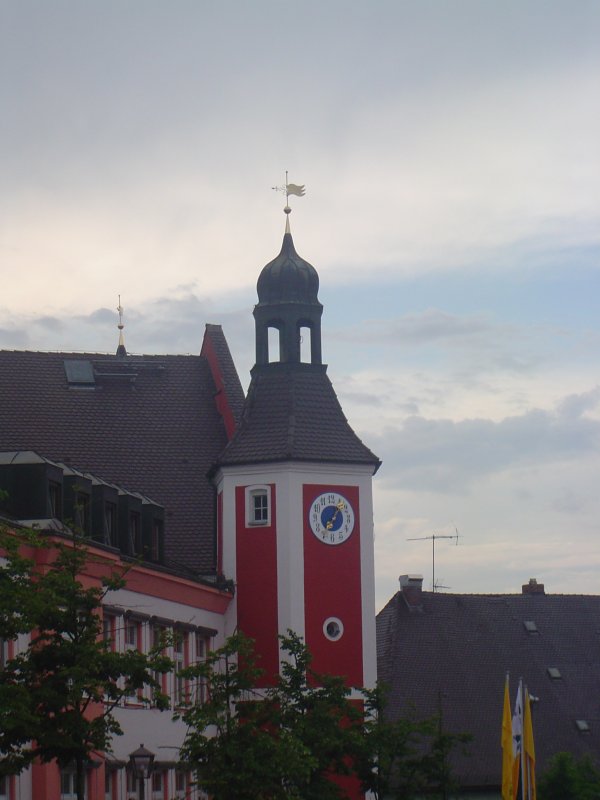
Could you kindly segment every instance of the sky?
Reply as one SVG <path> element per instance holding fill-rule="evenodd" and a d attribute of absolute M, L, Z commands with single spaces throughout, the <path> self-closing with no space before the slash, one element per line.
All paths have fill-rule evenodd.
<path fill-rule="evenodd" d="M 126 346 L 133 353 L 199 353 L 205 323 L 222 323 L 245 389 L 254 358 L 252 310 L 259 271 L 279 252 L 284 227 L 283 196 L 271 188 L 289 181 L 307 186 L 305 197 L 291 199 L 295 249 L 319 271 L 323 321 L 323 352 L 330 376 L 351 425 L 383 462 L 374 482 L 377 608 L 397 591 L 399 574 L 421 573 L 426 588 L 433 587 L 433 535 L 435 539 L 435 582 L 440 592 L 517 592 L 533 576 L 552 593 L 597 593 L 600 562 L 600 4 L 595 0 L 392 0 L 254 0 L 250 2 L 219 0 L 0 1 L 0 348 L 108 352 L 116 350 L 118 295 L 124 308 Z"/>

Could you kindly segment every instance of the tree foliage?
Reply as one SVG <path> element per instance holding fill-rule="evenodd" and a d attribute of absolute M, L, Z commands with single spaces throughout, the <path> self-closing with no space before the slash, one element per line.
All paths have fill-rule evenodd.
<path fill-rule="evenodd" d="M 456 734 L 444 730 L 442 713 L 423 719 L 419 718 L 415 709 L 407 715 L 392 719 L 386 713 L 388 690 L 383 684 L 379 684 L 372 690 L 365 690 L 364 757 L 356 766 L 363 788 L 379 800 L 385 797 L 397 800 L 411 800 L 416 797 L 436 797 L 445 798 L 457 787 L 452 772 L 450 755 L 457 747 L 466 745 L 473 737 L 463 733 Z"/>
<path fill-rule="evenodd" d="M 274 800 L 285 798 L 327 799 L 340 797 L 340 788 L 329 778 L 349 773 L 348 755 L 354 745 L 354 724 L 358 712 L 349 699 L 350 689 L 345 687 L 341 678 L 317 675 L 310 669 L 310 654 L 300 639 L 292 633 L 282 639 L 282 649 L 286 657 L 282 666 L 282 673 L 274 687 L 267 689 L 255 688 L 261 671 L 256 668 L 251 641 L 240 634 L 230 637 L 223 647 L 209 654 L 205 663 L 188 668 L 187 676 L 208 682 L 210 695 L 206 704 L 190 706 L 181 715 L 188 726 L 188 733 L 181 754 L 183 761 L 196 773 L 199 786 L 215 800 Z"/>
<path fill-rule="evenodd" d="M 572 754 L 564 752 L 555 755 L 546 770 L 538 779 L 538 800 L 600 800 L 600 772 L 588 756 L 576 761 Z"/>
<path fill-rule="evenodd" d="M 228 639 L 223 647 L 210 654 L 205 663 L 188 669 L 187 676 L 206 681 L 211 690 L 206 704 L 189 706 L 181 715 L 189 730 L 180 757 L 196 774 L 199 787 L 216 800 L 282 800 L 289 797 L 305 800 L 335 800 L 346 797 L 347 778 L 379 797 L 411 798 L 430 789 L 445 791 L 451 785 L 447 758 L 451 749 L 466 738 L 442 732 L 439 718 L 422 721 L 405 718 L 389 723 L 382 714 L 386 696 L 382 688 L 354 693 L 365 700 L 356 700 L 341 677 L 314 673 L 311 667 L 311 654 L 302 640 L 292 632 L 280 639 L 283 656 L 280 674 L 270 689 L 256 689 L 261 672 L 255 666 L 251 641 L 239 634 Z"/>
<path fill-rule="evenodd" d="M 19 634 L 31 633 L 26 647 L 5 662 L 0 671 L 0 774 L 18 773 L 36 757 L 45 762 L 56 759 L 61 767 L 74 762 L 76 768 L 78 797 L 83 798 L 85 764 L 92 752 L 110 750 L 111 736 L 123 733 L 113 712 L 124 697 L 150 689 L 153 703 L 160 708 L 167 708 L 168 698 L 162 695 L 154 674 L 169 670 L 170 662 L 155 651 L 147 655 L 137 651 L 116 652 L 104 638 L 100 606 L 106 593 L 125 586 L 125 574 L 108 567 L 106 561 L 99 565 L 106 574 L 100 581 L 85 585 L 81 577 L 94 560 L 82 538 L 75 536 L 66 541 L 37 540 L 29 534 L 18 535 L 4 530 L 0 541 L 7 562 L 0 568 L 0 636 L 15 640 Z M 43 554 L 44 558 L 26 557 L 21 554 L 24 543 Z"/>

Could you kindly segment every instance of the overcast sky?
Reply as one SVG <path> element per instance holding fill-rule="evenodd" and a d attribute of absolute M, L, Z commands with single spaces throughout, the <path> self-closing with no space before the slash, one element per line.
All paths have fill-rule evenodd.
<path fill-rule="evenodd" d="M 533 576 L 551 592 L 597 592 L 600 563 L 600 3 L 596 0 L 476 0 L 328 2 L 169 0 L 0 1 L 0 348 L 114 351 L 117 341 L 116 297 L 123 297 L 127 349 L 135 353 L 199 352 L 205 322 L 222 323 L 245 388 L 253 361 L 253 308 L 258 271 L 279 251 L 284 224 L 283 197 L 270 188 L 285 180 L 306 185 L 306 197 L 293 199 L 292 229 L 297 250 L 320 272 L 324 359 L 350 423 L 384 462 L 375 480 L 376 574 L 378 608 L 395 592 L 399 573 L 423 573 L 425 587 L 432 583 L 432 536 L 460 534 L 458 547 L 449 538 L 436 541 L 436 582 L 456 592 L 512 592 Z"/>

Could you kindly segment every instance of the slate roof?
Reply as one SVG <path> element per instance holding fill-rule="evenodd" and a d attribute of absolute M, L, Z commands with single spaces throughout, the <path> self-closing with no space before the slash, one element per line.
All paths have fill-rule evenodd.
<path fill-rule="evenodd" d="M 224 426 L 214 402 L 215 387 L 206 360 L 199 356 L 128 356 L 123 358 L 112 355 L 0 351 L 0 450 L 34 450 L 47 458 L 66 463 L 130 490 L 148 495 L 165 507 L 166 560 L 171 566 L 181 565 L 207 574 L 215 569 L 215 510 L 214 491 L 206 476 L 209 468 L 227 442 Z M 91 362 L 95 375 L 94 384 L 68 385 L 64 362 Z M 91 372 L 85 370 L 75 372 L 85 379 Z M 216 344 L 223 350 L 226 344 L 224 339 Z M 233 362 L 225 370 L 230 374 Z"/>
<path fill-rule="evenodd" d="M 254 367 L 240 426 L 218 460 L 218 466 L 277 462 L 289 460 L 362 464 L 370 464 L 376 469 L 381 462 L 361 441 L 347 422 L 326 371 L 326 365 L 277 363 Z"/>
<path fill-rule="evenodd" d="M 422 611 L 410 609 L 399 591 L 377 616 L 378 674 L 391 688 L 389 714 L 400 715 L 413 705 L 423 717 L 436 713 L 441 704 L 445 730 L 471 733 L 470 757 L 457 756 L 454 764 L 463 786 L 498 787 L 501 781 L 501 757 L 500 740 L 505 674 L 509 670 L 512 707 L 520 676 L 538 702 L 534 703 L 532 712 L 538 769 L 544 769 L 553 753 L 567 750 L 578 757 L 589 753 L 597 762 L 600 756 L 600 596 L 530 594 L 514 595 L 468 595 L 422 592 Z M 591 729 L 586 734 L 578 731 L 575 720 L 587 720 Z M 562 677 L 558 680 L 549 677 L 548 667 L 557 667 Z M 539 633 L 528 633 L 523 622 L 534 621 Z"/>

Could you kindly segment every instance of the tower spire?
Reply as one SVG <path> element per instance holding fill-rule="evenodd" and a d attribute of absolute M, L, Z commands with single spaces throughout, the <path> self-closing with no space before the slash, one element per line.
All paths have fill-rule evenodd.
<path fill-rule="evenodd" d="M 117 309 L 119 316 L 119 322 L 117 326 L 119 331 L 119 337 L 118 346 L 116 351 L 116 355 L 120 357 L 125 357 L 127 353 L 124 342 L 124 338 L 123 331 L 124 327 L 123 320 L 123 308 L 121 305 L 121 298 L 119 293 L 118 297 L 119 303 Z"/>

